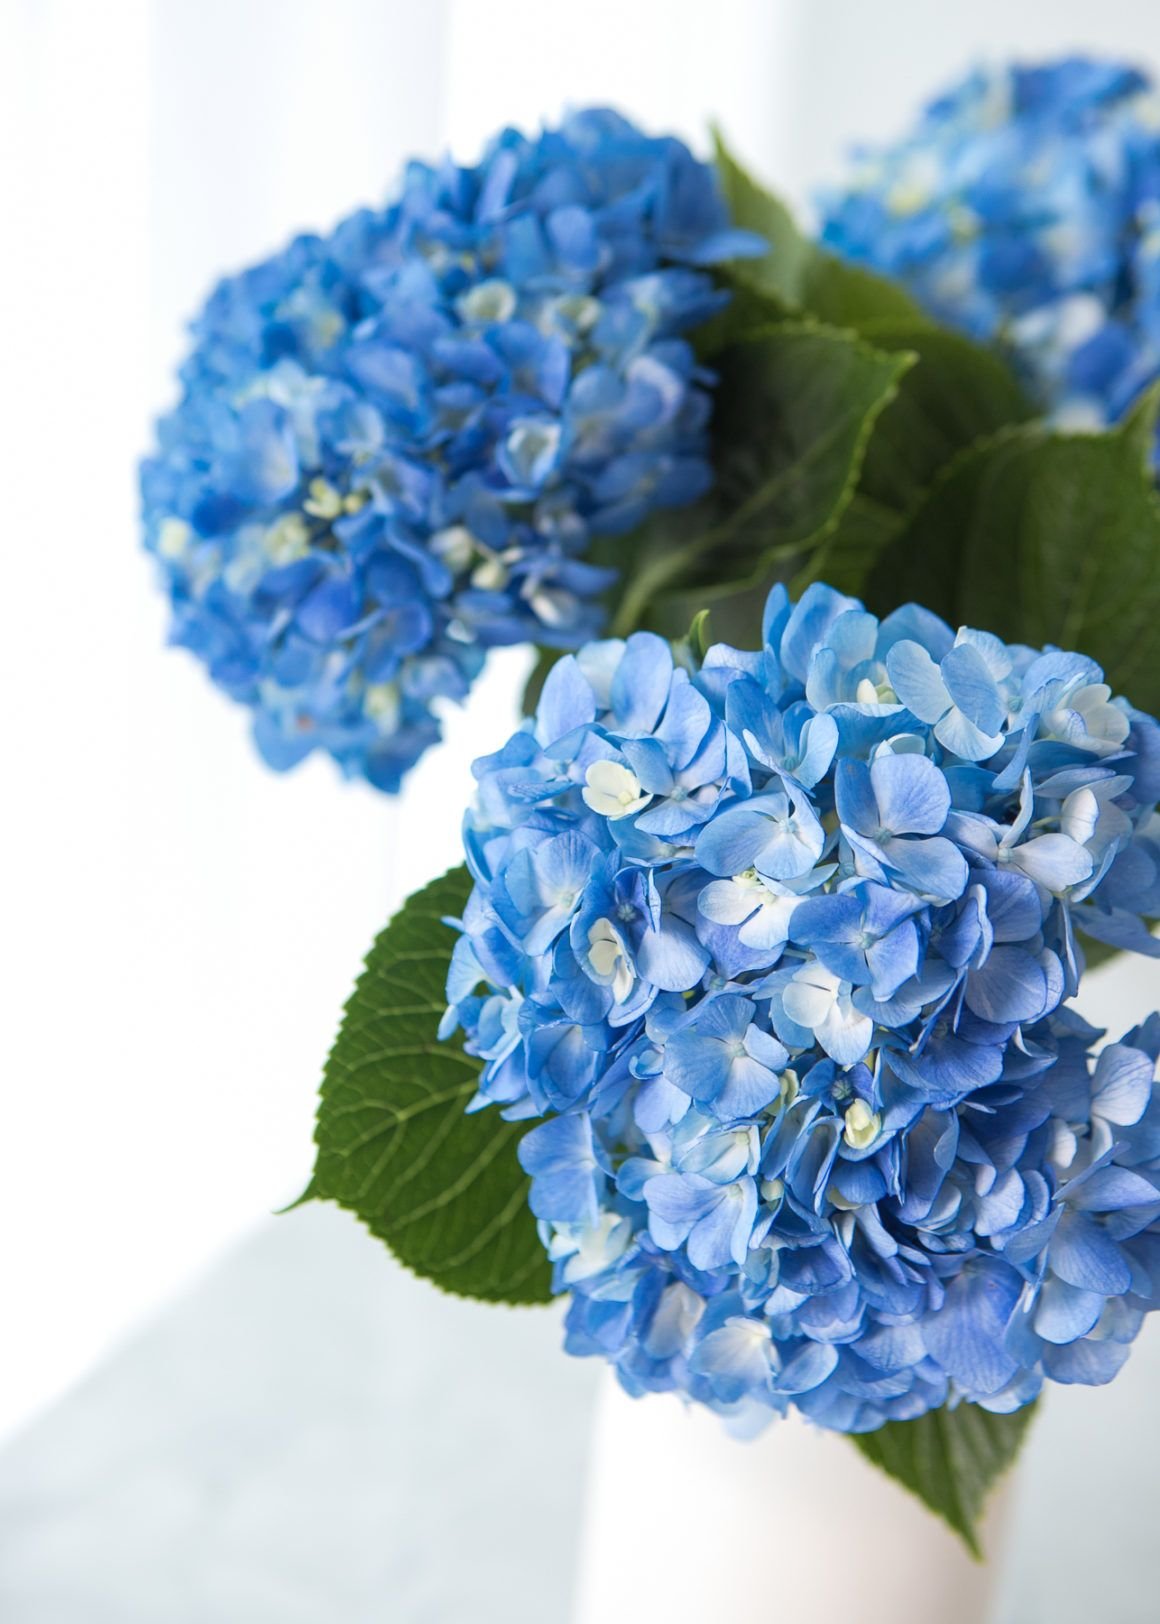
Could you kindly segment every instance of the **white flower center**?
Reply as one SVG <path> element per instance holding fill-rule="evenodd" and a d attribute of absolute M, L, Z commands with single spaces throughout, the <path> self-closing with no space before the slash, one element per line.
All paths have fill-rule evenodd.
<path fill-rule="evenodd" d="M 844 1116 L 844 1137 L 849 1147 L 860 1150 L 867 1148 L 878 1136 L 881 1126 L 881 1117 L 869 1107 L 864 1100 L 856 1098 L 847 1109 Z"/>
<path fill-rule="evenodd" d="M 634 773 L 622 764 L 608 760 L 600 760 L 590 764 L 586 772 L 582 796 L 585 803 L 597 815 L 613 819 L 624 817 L 641 809 L 651 797 L 642 791 L 642 786 Z"/>

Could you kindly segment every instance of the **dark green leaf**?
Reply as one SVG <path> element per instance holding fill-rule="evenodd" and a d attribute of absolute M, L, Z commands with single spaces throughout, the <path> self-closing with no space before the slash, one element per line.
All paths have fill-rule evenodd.
<path fill-rule="evenodd" d="M 723 552 L 720 526 L 710 526 L 716 581 L 688 566 L 689 553 L 669 534 L 681 586 L 692 588 L 666 618 L 666 625 L 677 626 L 695 598 L 706 599 L 712 586 L 730 606 L 717 622 L 748 626 L 756 614 L 742 602 L 745 591 L 763 591 L 774 578 L 791 579 L 799 586 L 823 576 L 855 594 L 864 590 L 869 572 L 948 463 L 976 442 L 1029 419 L 1033 409 L 999 356 L 934 324 L 898 286 L 860 267 L 848 265 L 801 235 L 784 205 L 747 174 L 717 135 L 717 168 L 735 222 L 766 237 L 771 249 L 762 260 L 739 260 L 726 268 L 733 304 L 703 331 L 701 349 L 720 372 L 717 402 L 719 507 L 739 509 L 738 528 Z M 742 478 L 740 493 L 730 481 L 736 446 L 751 443 L 754 424 L 764 424 L 770 415 L 754 407 L 737 359 L 752 347 L 759 356 L 763 318 L 783 329 L 795 317 L 853 331 L 877 351 L 904 354 L 916 362 L 897 378 L 889 401 L 868 420 L 857 483 L 857 501 L 849 508 L 853 484 L 808 537 L 772 538 L 763 549 L 754 545 L 753 529 L 767 522 L 764 511 L 750 515 L 745 505 L 753 481 Z M 787 390 L 782 412 L 791 415 L 795 405 Z M 738 554 L 751 564 L 748 572 L 737 565 Z M 789 379 L 794 388 L 802 386 L 799 373 Z"/>
<path fill-rule="evenodd" d="M 1160 622 L 1160 510 L 1151 474 L 1142 457 L 1139 420 L 1133 419 L 1119 431 L 1096 435 L 1062 435 L 1034 429 L 1008 431 L 966 453 L 948 468 L 879 563 L 868 587 L 871 606 L 883 612 L 910 598 L 920 601 L 955 625 L 968 624 L 1035 647 L 1050 643 L 1085 653 L 1102 665 L 1112 686 L 1149 712 L 1160 706 L 1160 665 L 1154 653 L 1155 626 Z"/>
<path fill-rule="evenodd" d="M 662 515 L 632 539 L 632 572 L 626 579 L 613 623 L 620 636 L 643 624 L 678 636 L 704 604 L 765 582 L 771 571 L 821 541 L 853 494 L 874 422 L 893 397 L 912 357 L 879 351 L 851 335 L 809 323 L 784 323 L 723 352 L 716 362 L 720 378 L 714 422 L 716 483 L 710 500 L 676 516 Z"/>
<path fill-rule="evenodd" d="M 561 656 L 562 650 L 537 647 L 536 652 L 537 658 L 525 685 L 521 698 L 521 712 L 526 717 L 534 714 L 547 677 L 554 665 Z"/>
<path fill-rule="evenodd" d="M 800 300 L 803 309 L 820 320 L 864 332 L 876 321 L 893 321 L 913 325 L 932 325 L 912 298 L 898 285 L 864 268 L 847 263 L 814 244 L 802 282 Z"/>
<path fill-rule="evenodd" d="M 852 1435 L 852 1441 L 862 1454 L 914 1494 L 961 1536 L 973 1556 L 982 1557 L 977 1530 L 988 1494 L 1015 1459 L 1035 1409 L 1034 1403 L 1010 1414 L 993 1414 L 973 1404 L 962 1404 L 954 1409 L 937 1409 L 915 1420 L 890 1423 L 871 1433 Z"/>
<path fill-rule="evenodd" d="M 1156 451 L 1157 425 L 1160 418 L 1160 379 L 1139 395 L 1121 424 L 1120 432 L 1133 445 L 1143 464 L 1147 478 L 1153 477 L 1153 461 Z"/>
<path fill-rule="evenodd" d="M 904 517 L 894 509 L 873 501 L 859 491 L 854 495 L 837 524 L 790 582 L 791 595 L 798 597 L 813 580 L 821 580 L 841 592 L 857 596 L 862 594 L 868 576 L 878 559 L 900 534 L 905 522 Z"/>
<path fill-rule="evenodd" d="M 919 362 L 904 377 L 897 397 L 882 415 L 868 450 L 860 490 L 866 497 L 904 513 L 910 511 L 949 460 L 970 445 L 1009 426 L 1029 421 L 1034 412 L 1012 375 L 995 354 L 954 333 L 923 323 L 874 320 L 859 329 L 877 348 L 916 354 Z"/>
<path fill-rule="evenodd" d="M 402 1263 L 447 1291 L 491 1301 L 535 1304 L 550 1300 L 550 1269 L 527 1205 L 528 1180 L 517 1162 L 516 1146 L 527 1125 L 505 1123 L 494 1108 L 467 1116 L 463 1110 L 476 1091 L 481 1062 L 465 1054 L 459 1038 L 440 1043 L 435 1033 L 445 1005 L 444 984 L 455 936 L 443 918 L 461 915 L 472 885 L 466 870 L 459 867 L 411 896 L 374 944 L 350 1002 L 324 1073 L 316 1131 L 317 1161 L 306 1198 L 331 1199 L 355 1213 Z"/>

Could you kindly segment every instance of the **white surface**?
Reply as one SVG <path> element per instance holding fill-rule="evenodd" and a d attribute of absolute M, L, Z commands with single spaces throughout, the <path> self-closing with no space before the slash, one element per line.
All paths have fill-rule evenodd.
<path fill-rule="evenodd" d="M 673 1397 L 630 1400 L 606 1378 L 600 1390 L 587 1489 L 574 1624 L 703 1624 L 707 1618 L 765 1617 L 810 1624 L 1093 1624 L 1156 1624 L 1160 1553 L 1155 1540 L 1155 1396 L 1160 1383 L 1160 1324 L 1148 1325 L 1123 1372 L 1108 1389 L 1050 1388 L 1015 1473 L 1002 1489 L 983 1535 L 989 1567 L 971 1565 L 919 1503 L 877 1474 L 845 1440 L 792 1421 L 778 1423 L 754 1442 L 732 1441 L 709 1413 L 683 1409 Z"/>
<path fill-rule="evenodd" d="M 978 1624 L 987 1617 L 998 1566 L 975 1564 L 954 1535 L 911 1497 L 892 1485 L 843 1438 L 791 1416 L 748 1443 L 732 1439 L 712 1413 L 667 1395 L 636 1402 L 607 1377 L 599 1395 L 574 1624 L 635 1624 L 654 1619 L 670 1624 L 699 1624 L 708 1617 L 739 1617 L 765 1604 L 770 1614 L 800 1624 L 834 1624 L 845 1617 L 863 1624 Z M 991 1508 L 983 1544 L 991 1556 L 1002 1546 L 1008 1500 L 1004 1489 Z M 683 1529 L 683 1546 L 673 1539 Z"/>
<path fill-rule="evenodd" d="M 441 1295 L 389 1263 L 378 1245 L 338 1209 L 311 1207 L 267 1224 L 68 1398 L 0 1453 L 0 1618 L 7 1624 L 567 1624 L 595 1369 L 560 1357 L 557 1312 L 490 1308 Z"/>
<path fill-rule="evenodd" d="M 106 1346 L 247 1225 L 297 1193 L 309 1169 L 313 1098 L 320 1064 L 360 959 L 393 900 L 452 854 L 464 784 L 447 782 L 473 751 L 460 725 L 458 747 L 415 782 L 410 812 L 338 779 L 321 760 L 286 780 L 264 772 L 248 745 L 244 716 L 214 693 L 190 657 L 163 649 L 165 609 L 138 544 L 135 468 L 153 411 L 169 400 L 183 323 L 219 273 L 381 191 L 408 150 L 438 148 L 442 9 L 339 0 L 314 5 L 9 0 L 0 10 L 5 77 L 0 182 L 8 244 L 0 270 L 6 559 L 3 672 L 6 772 L 3 902 L 8 953 L 0 1059 L 0 1291 L 7 1329 L 0 1343 L 0 1430 L 63 1388 Z M 474 736 L 492 731 L 485 691 Z M 405 835 L 406 873 L 391 861 Z"/>
<path fill-rule="evenodd" d="M 582 1624 L 698 1624 L 754 1618 L 804 1624 L 786 1597 L 806 1572 L 841 1575 L 844 1601 L 823 1624 L 867 1624 L 866 1597 L 909 1584 L 908 1562 L 886 1562 L 893 1508 L 905 1519 L 909 1502 L 883 1480 L 868 1515 L 891 1515 L 867 1558 L 861 1521 L 838 1514 L 862 1465 L 847 1443 L 801 1435 L 779 1471 L 776 1433 L 768 1451 L 728 1439 L 663 1398 L 607 1405 L 589 1478 L 589 1419 L 600 1367 L 562 1356 L 555 1312 L 502 1310 L 445 1298 L 393 1267 L 345 1213 L 314 1206 L 267 1223 L 65 1399 L 0 1451 L 0 1618 L 7 1624 Z M 1160 1325 L 1150 1325 L 1121 1376 L 1107 1389 L 1054 1389 L 1020 1466 L 994 1624 L 1154 1624 L 1160 1565 L 1155 1522 L 1155 1395 L 1160 1386 Z M 801 1481 L 823 1465 L 824 1545 L 808 1566 Z M 580 1533 L 605 1547 L 578 1600 L 589 1616 L 570 1609 Z M 742 1573 L 754 1579 L 743 1606 L 726 1605 Z M 596 1583 L 614 1598 L 594 1613 Z M 947 1624 L 941 1604 L 927 1614 L 931 1624 Z"/>

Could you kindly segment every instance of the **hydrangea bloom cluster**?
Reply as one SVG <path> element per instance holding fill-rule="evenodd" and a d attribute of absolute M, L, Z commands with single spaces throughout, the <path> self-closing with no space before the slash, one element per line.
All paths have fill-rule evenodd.
<path fill-rule="evenodd" d="M 694 671 L 651 633 L 592 644 L 554 666 L 535 718 L 476 768 L 478 795 L 464 834 L 474 885 L 450 969 L 445 1032 L 461 1025 L 484 1066 L 476 1101 L 531 1125 L 519 1147 L 559 1291 L 569 1293 L 568 1349 L 609 1359 L 630 1392 L 673 1389 L 747 1424 L 794 1405 L 827 1428 L 861 1431 L 964 1398 L 1000 1412 L 1028 1403 L 1044 1381 L 1106 1383 L 1121 1366 L 1146 1311 L 1160 1305 L 1160 1104 L 1154 1091 L 1160 1015 L 1110 1045 L 1068 1005 L 1085 967 L 1076 932 L 1157 955 L 1143 918 L 1160 914 L 1160 724 L 1111 694 L 1098 667 L 1082 655 L 1012 646 L 909 605 L 880 622 L 855 601 L 817 583 L 792 607 L 782 587 L 770 595 L 761 652 L 714 646 Z"/>
<path fill-rule="evenodd" d="M 1010 66 L 975 72 L 928 107 L 912 131 L 891 148 L 861 152 L 847 189 L 822 199 L 823 239 L 838 252 L 901 281 L 934 315 L 982 340 L 999 340 L 1043 405 L 1077 427 L 1114 421 L 1160 369 L 1160 101 L 1143 73 L 1119 64 L 1068 59 L 1037 67 Z"/>
<path fill-rule="evenodd" d="M 585 558 L 591 536 L 625 533 L 655 509 L 691 502 L 708 488 L 709 376 L 698 368 L 685 334 L 718 309 L 724 296 L 704 267 L 765 246 L 730 227 L 714 174 L 674 138 L 648 138 L 612 111 L 584 110 L 533 140 L 506 129 L 474 168 L 409 164 L 396 202 L 349 216 L 327 237 L 301 236 L 276 256 L 220 283 L 197 322 L 179 406 L 159 424 L 159 448 L 142 471 L 147 545 L 162 563 L 174 610 L 174 640 L 196 652 L 225 692 L 254 709 L 257 745 L 272 767 L 289 768 L 316 747 L 388 791 L 439 732 L 431 701 L 464 696 L 488 646 L 529 640 L 555 647 L 573 647 L 598 627 L 596 597 L 612 578 Z"/>

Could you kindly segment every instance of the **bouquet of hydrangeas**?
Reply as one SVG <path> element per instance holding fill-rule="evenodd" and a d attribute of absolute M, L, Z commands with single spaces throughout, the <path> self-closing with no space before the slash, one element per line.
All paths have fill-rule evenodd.
<path fill-rule="evenodd" d="M 387 791 L 438 735 L 439 704 L 466 691 L 492 645 L 529 642 L 539 650 L 521 725 L 476 762 L 461 867 L 414 895 L 374 945 L 327 1066 L 310 1195 L 348 1205 L 408 1266 L 448 1290 L 496 1302 L 567 1300 L 567 1350 L 606 1359 L 630 1394 L 675 1390 L 748 1431 L 791 1409 L 842 1433 L 951 1520 L 970 1545 L 987 1486 L 1012 1458 L 1043 1384 L 1111 1381 L 1160 1293 L 1160 1015 L 1107 1042 L 1073 1004 L 1088 966 L 1116 950 L 1160 956 L 1147 922 L 1160 916 L 1160 678 L 1151 643 L 1160 613 L 1160 516 L 1153 476 L 1160 391 L 1160 128 L 1145 80 L 1127 68 L 1074 61 L 971 76 L 892 150 L 864 155 L 812 242 L 718 143 L 714 166 L 606 111 L 581 112 L 533 141 L 505 130 L 474 169 L 411 164 L 395 199 L 220 285 L 198 322 L 181 398 L 143 472 L 148 537 L 173 598 L 175 634 L 253 714 L 258 748 L 278 768 L 318 748 Z"/>

